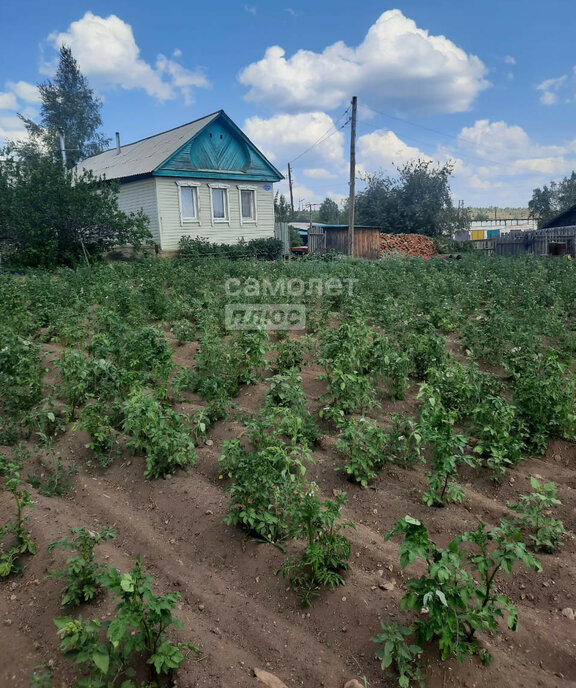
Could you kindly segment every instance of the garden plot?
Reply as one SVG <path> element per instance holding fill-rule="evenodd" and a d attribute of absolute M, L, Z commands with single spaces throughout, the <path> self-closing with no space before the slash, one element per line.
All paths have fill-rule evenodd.
<path fill-rule="evenodd" d="M 216 261 L 199 264 L 161 261 L 0 278 L 4 310 L 0 318 L 2 482 L 0 523 L 17 522 L 1 541 L 4 556 L 26 536 L 36 553 L 13 551 L 12 573 L 1 581 L 2 686 L 50 685 L 74 685 L 77 678 L 90 675 L 95 686 L 114 678 L 165 685 L 246 687 L 262 685 L 253 669 L 272 673 L 289 686 L 341 686 L 352 677 L 371 686 L 395 685 L 422 672 L 428 685 L 576 686 L 575 549 L 576 428 L 573 371 L 576 274 L 569 262 L 529 260 L 505 261 L 468 258 L 457 263 L 411 260 L 288 264 Z M 227 279 L 314 281 L 309 294 L 275 293 L 307 307 L 306 332 L 227 331 L 223 311 Z M 127 637 L 117 621 L 133 593 L 139 556 L 144 575 L 152 577 L 149 605 L 164 605 L 183 627 L 165 626 L 162 643 L 151 650 L 133 616 Z M 94 538 L 94 594 L 80 599 L 69 578 L 44 577 L 62 568 L 78 550 L 53 545 L 75 535 Z M 64 639 L 73 651 L 82 645 L 56 617 L 98 621 L 100 646 L 78 665 L 58 647 Z M 318 285 L 329 279 L 355 280 L 351 293 L 322 292 Z M 16 503 L 26 491 L 32 504 L 18 521 Z M 271 298 L 270 289 L 247 300 L 260 304 Z M 105 643 L 105 629 L 117 639 L 119 650 Z M 389 668 L 384 646 L 395 642 Z M 129 639 L 142 636 L 142 645 L 131 649 Z M 402 653 L 404 638 L 413 651 Z"/>

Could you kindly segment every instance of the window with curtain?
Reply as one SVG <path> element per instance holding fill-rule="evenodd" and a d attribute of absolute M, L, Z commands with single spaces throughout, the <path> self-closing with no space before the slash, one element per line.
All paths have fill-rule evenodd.
<path fill-rule="evenodd" d="M 197 191 L 196 187 L 188 186 L 180 186 L 180 204 L 182 220 L 197 220 Z"/>
<path fill-rule="evenodd" d="M 250 220 L 255 220 L 255 195 L 253 190 L 242 189 L 240 192 L 241 208 L 241 216 L 243 221 Z"/>
<path fill-rule="evenodd" d="M 227 214 L 228 203 L 227 202 L 227 189 L 221 188 L 212 188 L 211 192 L 212 194 L 212 212 L 214 220 L 224 220 L 228 219 Z"/>

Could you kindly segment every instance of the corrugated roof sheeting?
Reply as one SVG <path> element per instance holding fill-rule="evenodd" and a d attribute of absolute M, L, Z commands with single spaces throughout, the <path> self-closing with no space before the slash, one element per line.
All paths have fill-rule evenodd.
<path fill-rule="evenodd" d="M 167 158 L 167 151 L 175 151 L 189 140 L 214 119 L 218 116 L 220 112 L 216 112 L 193 122 L 134 143 L 122 145 L 120 153 L 114 148 L 95 156 L 90 157 L 78 164 L 77 171 L 90 170 L 97 176 L 104 176 L 108 179 L 122 179 L 150 173 L 158 167 Z"/>

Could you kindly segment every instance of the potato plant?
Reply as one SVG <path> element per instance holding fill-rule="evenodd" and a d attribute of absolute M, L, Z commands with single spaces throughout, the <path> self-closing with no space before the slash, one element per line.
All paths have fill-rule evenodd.
<path fill-rule="evenodd" d="M 8 462 L 4 456 L 0 454 L 0 491 L 10 494 L 13 498 L 16 512 L 15 519 L 0 526 L 0 543 L 2 547 L 0 551 L 0 578 L 4 578 L 21 570 L 21 557 L 25 554 L 35 554 L 36 548 L 32 536 L 27 526 L 28 518 L 24 511 L 32 506 L 30 494 L 27 490 L 21 488 L 20 466 L 14 463 Z"/>
<path fill-rule="evenodd" d="M 165 478 L 167 474 L 175 472 L 179 468 L 191 465 L 195 462 L 194 444 L 187 431 L 187 418 L 162 405 L 153 395 L 137 388 L 122 405 L 123 421 L 123 431 L 129 434 L 128 446 L 138 451 L 144 451 L 146 458 L 146 466 L 144 474 L 146 479 Z"/>
<path fill-rule="evenodd" d="M 163 677 L 170 678 L 172 674 L 185 660 L 184 649 L 200 653 L 197 647 L 188 643 L 175 643 L 167 636 L 167 628 L 183 626 L 172 614 L 180 598 L 179 593 L 169 593 L 159 596 L 155 595 L 152 588 L 153 579 L 143 574 L 139 556 L 133 569 L 124 575 L 111 567 L 101 581 L 117 602 L 114 615 L 110 621 L 65 617 L 56 618 L 54 622 L 61 640 L 60 649 L 80 667 L 85 675 L 75 681 L 74 688 L 113 688 L 121 684 L 121 688 L 137 688 L 135 667 L 145 663 L 148 667 L 150 685 L 158 686 Z"/>
<path fill-rule="evenodd" d="M 336 467 L 336 470 L 344 470 L 351 480 L 365 487 L 376 478 L 380 469 L 390 458 L 387 453 L 387 447 L 390 436 L 375 422 L 363 417 L 358 420 L 352 419 L 346 422 L 342 429 L 335 447 L 347 456 L 348 462 L 342 467 Z"/>
<path fill-rule="evenodd" d="M 542 551 L 548 553 L 553 552 L 560 547 L 566 531 L 562 522 L 553 518 L 550 514 L 551 508 L 562 505 L 556 494 L 556 485 L 552 481 L 542 484 L 532 475 L 530 482 L 534 492 L 528 495 L 521 495 L 520 501 L 516 503 L 509 501 L 506 506 L 518 515 L 506 522 L 520 528 L 527 534 L 536 552 Z"/>
<path fill-rule="evenodd" d="M 399 551 L 401 567 L 404 568 L 418 560 L 423 560 L 427 572 L 418 578 L 411 578 L 406 581 L 407 592 L 402 599 L 401 607 L 419 615 L 411 626 L 420 644 L 437 640 L 443 661 L 453 655 L 460 660 L 478 652 L 484 661 L 490 661 L 490 655 L 478 645 L 475 637 L 478 632 L 487 631 L 494 633 L 498 631 L 498 619 L 506 613 L 508 629 L 516 630 L 518 622 L 517 611 L 508 598 L 498 593 L 495 587 L 496 577 L 501 570 L 511 574 L 515 564 L 520 562 L 536 571 L 542 570 L 539 561 L 527 550 L 519 531 L 505 524 L 489 531 L 481 522 L 476 530 L 467 532 L 453 539 L 445 550 L 429 539 L 425 525 L 416 519 L 407 516 L 397 521 L 385 537 L 386 541 L 398 533 L 404 538 Z"/>
<path fill-rule="evenodd" d="M 288 579 L 304 608 L 311 606 L 314 597 L 318 596 L 320 586 L 329 586 L 333 589 L 345 583 L 342 574 L 349 566 L 351 551 L 350 543 L 340 532 L 346 528 L 354 527 L 352 523 L 337 522 L 341 519 L 341 508 L 346 504 L 346 494 L 337 495 L 336 501 L 327 500 L 323 502 L 315 495 L 314 485 L 309 490 L 295 506 L 295 510 L 292 515 L 294 523 L 293 536 L 305 539 L 306 547 L 301 557 L 292 556 L 285 561 L 281 568 L 282 575 Z"/>
<path fill-rule="evenodd" d="M 48 551 L 52 552 L 57 549 L 65 550 L 69 549 L 75 554 L 66 561 L 66 567 L 50 573 L 46 577 L 63 579 L 67 581 L 62 591 L 61 607 L 72 607 L 92 600 L 102 587 L 105 574 L 107 574 L 109 567 L 95 562 L 94 548 L 100 543 L 116 537 L 116 531 L 107 527 L 103 527 L 98 531 L 90 531 L 84 527 L 73 527 L 72 532 L 73 538 L 65 538 L 52 542 L 48 547 Z"/>

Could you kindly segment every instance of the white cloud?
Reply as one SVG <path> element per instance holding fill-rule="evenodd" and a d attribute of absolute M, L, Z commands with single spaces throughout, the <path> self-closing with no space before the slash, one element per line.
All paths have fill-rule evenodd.
<path fill-rule="evenodd" d="M 192 71 L 160 54 L 154 67 L 141 58 L 139 48 L 135 40 L 131 26 L 115 15 L 104 18 L 87 11 L 83 18 L 72 23 L 66 32 L 54 33 L 48 37 L 49 44 L 58 49 L 63 44 L 70 47 L 82 73 L 100 88 L 119 87 L 127 90 L 139 88 L 144 89 L 149 95 L 161 100 L 174 99 L 178 92 L 185 98 L 186 102 L 191 102 L 192 87 L 208 87 L 209 83 L 200 70 Z M 52 74 L 54 67 L 53 63 L 43 65 L 44 73 Z"/>
<path fill-rule="evenodd" d="M 29 103 L 36 104 L 41 102 L 40 92 L 37 86 L 24 81 L 15 82 L 9 81 L 5 84 L 19 99 Z"/>
<path fill-rule="evenodd" d="M 22 140 L 27 137 L 27 133 L 21 119 L 16 115 L 12 115 L 8 116 L 0 116 L 0 140 L 8 140 L 13 141 Z"/>
<path fill-rule="evenodd" d="M 429 156 L 423 153 L 417 148 L 409 146 L 392 131 L 378 130 L 358 138 L 357 145 L 357 156 L 359 163 L 359 168 L 363 171 L 374 172 L 381 169 L 390 169 L 395 164 L 402 164 L 419 158 L 425 160 L 433 160 Z"/>
<path fill-rule="evenodd" d="M 531 140 L 522 127 L 515 125 L 509 125 L 504 121 L 494 122 L 487 120 L 479 120 L 471 127 L 464 127 L 458 135 L 458 142 L 461 149 L 474 156 L 485 160 L 488 164 L 485 169 L 485 174 L 504 175 L 535 172 L 546 172 L 550 173 L 564 169 L 566 162 L 563 156 L 570 150 L 564 146 L 542 146 Z"/>
<path fill-rule="evenodd" d="M 311 203 L 318 206 L 326 197 L 326 193 L 315 191 L 297 181 L 299 180 L 294 180 L 293 185 L 293 191 L 294 205 L 295 209 L 308 210 L 308 204 Z M 280 193 L 284 195 L 289 202 L 290 194 L 288 180 L 286 179 L 276 184 L 274 188 Z"/>
<path fill-rule="evenodd" d="M 552 78 L 544 81 L 537 86 L 536 85 L 536 90 L 542 91 L 542 95 L 540 97 L 540 102 L 545 105 L 551 105 L 558 102 L 558 98 L 557 94 L 565 84 L 567 79 L 566 75 L 556 78 Z"/>
<path fill-rule="evenodd" d="M 516 64 L 516 61 L 514 57 L 507 55 L 504 59 L 505 64 L 514 65 Z"/>
<path fill-rule="evenodd" d="M 400 10 L 391 10 L 383 13 L 370 28 L 361 44 L 351 48 L 341 41 L 328 46 L 320 53 L 301 49 L 288 59 L 283 48 L 279 46 L 268 47 L 262 60 L 247 66 L 239 75 L 240 82 L 250 88 L 245 99 L 255 102 L 263 102 L 276 111 L 297 112 L 321 108 L 329 110 L 344 106 L 354 93 L 370 108 L 394 108 L 406 112 L 424 111 L 433 112 L 459 112 L 469 109 L 476 96 L 490 84 L 485 80 L 486 68 L 478 58 L 467 53 L 443 36 L 432 36 L 426 31 L 417 27 L 414 21 L 404 16 Z"/>
<path fill-rule="evenodd" d="M 8 92 L 0 92 L 0 110 L 17 110 L 18 106 L 18 102 L 16 97 L 14 93 Z"/>
<path fill-rule="evenodd" d="M 209 88 L 210 84 L 202 73 L 198 71 L 193 72 L 185 68 L 177 62 L 167 59 L 164 55 L 159 55 L 156 64 L 159 73 L 168 75 L 171 79 L 172 83 L 175 88 L 179 89 L 184 98 L 186 104 L 191 105 L 194 101 L 192 94 L 192 89 L 196 87 Z"/>
<path fill-rule="evenodd" d="M 257 8 L 254 6 L 250 6 L 246 5 L 245 4 L 244 9 L 246 12 L 255 16 L 257 13 Z"/>
<path fill-rule="evenodd" d="M 540 97 L 540 102 L 545 105 L 552 105 L 557 103 L 558 102 L 558 98 L 557 94 L 550 92 L 544 92 Z"/>
<path fill-rule="evenodd" d="M 297 157 L 307 149 L 314 146 L 302 159 L 311 166 L 324 167 L 328 165 L 340 166 L 345 162 L 343 149 L 344 137 L 342 131 L 334 130 L 334 122 L 330 116 L 322 112 L 314 112 L 294 115 L 277 115 L 267 120 L 256 116 L 246 119 L 243 129 L 246 134 L 271 160 L 283 165 Z M 318 143 L 323 137 L 331 132 L 335 132 L 323 141 Z"/>
<path fill-rule="evenodd" d="M 333 179 L 338 176 L 324 168 L 309 168 L 303 170 L 303 175 L 310 178 L 315 179 Z"/>

